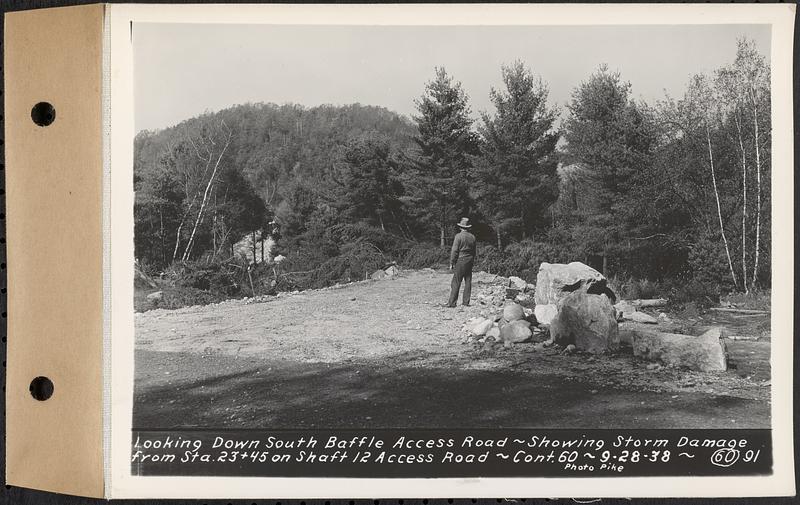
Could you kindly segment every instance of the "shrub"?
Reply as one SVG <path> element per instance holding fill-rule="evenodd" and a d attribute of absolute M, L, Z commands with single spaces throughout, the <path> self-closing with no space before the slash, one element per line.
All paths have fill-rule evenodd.
<path fill-rule="evenodd" d="M 493 246 L 479 247 L 476 269 L 505 276 L 518 276 L 529 282 L 535 282 L 540 264 L 544 262 L 555 263 L 567 263 L 573 260 L 566 249 L 554 244 L 526 240 L 511 243 L 502 251 Z"/>
<path fill-rule="evenodd" d="M 400 265 L 409 269 L 417 269 L 447 265 L 449 260 L 449 249 L 444 249 L 438 246 L 422 243 L 415 243 L 408 248 L 402 255 L 399 261 Z"/>
<path fill-rule="evenodd" d="M 732 291 L 734 287 L 730 273 L 724 248 L 718 241 L 714 241 L 707 238 L 702 238 L 690 247 L 688 262 L 691 280 L 701 285 L 697 289 L 713 296 L 716 301 L 721 295 Z"/>
<path fill-rule="evenodd" d="M 609 278 L 609 284 L 612 290 L 621 299 L 645 299 L 663 297 L 668 294 L 668 288 L 656 282 L 646 279 L 635 279 L 631 277 L 624 279 L 616 277 Z"/>
<path fill-rule="evenodd" d="M 729 294 L 722 299 L 723 304 L 730 304 L 738 308 L 754 310 L 763 310 L 767 311 L 771 310 L 771 290 L 756 290 L 749 293 L 733 293 Z"/>

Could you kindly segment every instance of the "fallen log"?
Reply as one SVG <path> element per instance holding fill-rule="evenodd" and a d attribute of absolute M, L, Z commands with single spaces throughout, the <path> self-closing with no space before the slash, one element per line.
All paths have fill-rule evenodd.
<path fill-rule="evenodd" d="M 635 307 L 639 308 L 650 307 L 662 307 L 667 305 L 668 301 L 662 298 L 655 299 L 642 299 L 632 300 L 628 302 Z"/>
<path fill-rule="evenodd" d="M 622 340 L 630 340 L 633 348 L 634 355 L 650 361 L 658 361 L 668 365 L 683 367 L 698 371 L 727 371 L 727 352 L 723 339 L 725 335 L 724 329 L 716 326 L 700 336 L 695 336 L 667 333 L 641 329 L 622 330 L 628 335 L 622 336 Z"/>
<path fill-rule="evenodd" d="M 757 336 L 748 336 L 732 335 L 731 335 L 724 337 L 730 340 L 739 341 L 759 341 L 761 337 Z"/>
<path fill-rule="evenodd" d="M 729 308 L 721 307 L 713 307 L 708 310 L 720 312 L 737 313 L 743 314 L 764 315 L 768 315 L 771 313 L 768 311 L 748 309 Z"/>

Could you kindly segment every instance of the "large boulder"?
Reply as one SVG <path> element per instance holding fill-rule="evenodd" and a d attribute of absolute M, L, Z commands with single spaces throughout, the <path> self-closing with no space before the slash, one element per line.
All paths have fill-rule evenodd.
<path fill-rule="evenodd" d="M 500 331 L 499 340 L 511 343 L 519 343 L 524 342 L 530 339 L 532 335 L 530 328 L 530 323 L 524 320 L 517 320 L 504 325 Z"/>
<path fill-rule="evenodd" d="M 537 278 L 535 293 L 535 301 L 536 305 L 555 304 L 573 292 L 580 292 L 592 294 L 604 294 L 611 300 L 612 304 L 617 300 L 613 292 L 608 286 L 606 278 L 596 270 L 580 262 L 574 262 L 567 264 L 552 264 L 544 262 L 540 266 Z"/>
<path fill-rule="evenodd" d="M 557 306 L 554 304 L 537 304 L 534 309 L 534 313 L 537 320 L 539 324 L 543 324 L 547 325 L 551 324 L 553 319 L 557 316 Z"/>
<path fill-rule="evenodd" d="M 580 291 L 576 291 L 561 299 L 557 307 L 558 313 L 552 321 L 550 328 L 551 336 L 557 344 L 564 346 L 574 344 L 578 350 L 594 353 L 601 353 L 607 350 L 613 350 L 619 347 L 619 335 L 615 309 L 607 296 L 591 294 Z"/>
<path fill-rule="evenodd" d="M 725 371 L 727 367 L 727 350 L 723 340 L 724 332 L 721 328 L 713 328 L 700 336 L 694 336 L 659 332 L 640 329 L 641 330 L 631 332 L 632 344 L 634 355 L 652 361 L 659 361 L 666 364 L 704 372 L 715 371 Z"/>

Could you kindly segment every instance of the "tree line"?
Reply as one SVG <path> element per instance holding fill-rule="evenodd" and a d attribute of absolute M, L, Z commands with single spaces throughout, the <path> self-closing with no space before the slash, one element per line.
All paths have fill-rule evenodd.
<path fill-rule="evenodd" d="M 226 262 L 237 253 L 233 246 L 249 235 L 253 244 L 279 228 L 277 247 L 294 270 L 309 272 L 317 285 L 360 276 L 379 262 L 392 260 L 420 265 L 441 258 L 460 216 L 470 216 L 482 245 L 483 268 L 508 274 L 527 269 L 535 273 L 539 261 L 585 261 L 613 276 L 657 280 L 693 281 L 703 293 L 752 290 L 770 286 L 770 183 L 771 157 L 770 76 L 768 63 L 749 40 L 741 39 L 733 62 L 711 73 L 690 76 L 684 93 L 649 104 L 634 98 L 630 83 L 604 65 L 577 85 L 563 110 L 548 104 L 549 87 L 521 60 L 501 68 L 502 86 L 490 92 L 493 109 L 474 118 L 467 94 L 456 78 L 439 67 L 415 101 L 416 113 L 409 119 L 382 108 L 362 105 L 305 107 L 299 105 L 249 104 L 203 115 L 159 132 L 141 132 L 135 139 L 135 242 L 137 259 L 151 271 L 163 270 L 177 264 Z"/>

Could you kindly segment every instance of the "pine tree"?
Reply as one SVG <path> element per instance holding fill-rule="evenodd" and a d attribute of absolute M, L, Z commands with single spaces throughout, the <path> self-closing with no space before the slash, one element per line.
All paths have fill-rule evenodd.
<path fill-rule="evenodd" d="M 420 220 L 439 231 L 440 246 L 445 247 L 446 230 L 451 227 L 459 215 L 469 215 L 472 209 L 468 191 L 470 183 L 471 162 L 469 157 L 477 153 L 477 138 L 472 129 L 468 99 L 460 84 L 452 79 L 443 68 L 437 68 L 435 78 L 426 84 L 424 95 L 414 102 L 420 115 L 414 116 L 418 129 L 418 134 L 414 139 L 418 149 L 410 158 L 407 183 L 411 207 L 418 212 Z"/>
<path fill-rule="evenodd" d="M 398 178 L 396 162 L 393 158 L 389 139 L 375 132 L 369 132 L 352 139 L 345 145 L 342 162 L 341 184 L 337 202 L 346 220 L 361 220 L 385 230 L 394 223 L 399 212 L 399 197 L 402 192 L 402 186 Z"/>
<path fill-rule="evenodd" d="M 502 247 L 502 234 L 517 231 L 524 237 L 530 236 L 533 231 L 542 226 L 546 219 L 545 212 L 557 197 L 557 161 L 554 153 L 559 135 L 552 129 L 558 112 L 547 106 L 548 89 L 540 79 L 536 80 L 530 71 L 518 60 L 513 65 L 502 67 L 502 74 L 506 90 L 492 89 L 490 97 L 496 108 L 494 117 L 484 113 L 479 131 L 483 140 L 480 157 L 476 165 L 477 193 L 481 211 L 491 222 L 496 235 L 498 248 Z"/>
<path fill-rule="evenodd" d="M 636 175 L 642 172 L 650 163 L 655 141 L 654 128 L 645 111 L 630 98 L 630 84 L 622 81 L 619 72 L 610 72 L 604 65 L 586 81 L 580 84 L 573 93 L 569 108 L 570 115 L 565 123 L 565 156 L 569 162 L 579 164 L 588 176 L 591 187 L 586 189 L 592 196 L 591 210 L 583 216 L 585 222 L 575 230 L 575 239 L 582 243 L 586 254 L 598 254 L 602 255 L 605 271 L 608 256 L 615 244 L 625 233 L 622 219 L 626 213 L 626 198 Z"/>

